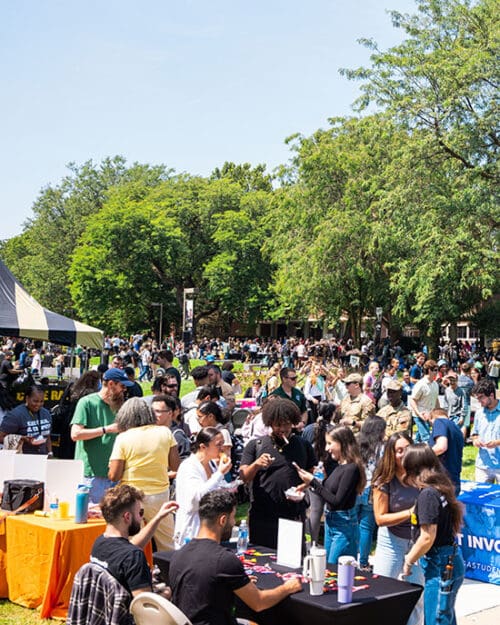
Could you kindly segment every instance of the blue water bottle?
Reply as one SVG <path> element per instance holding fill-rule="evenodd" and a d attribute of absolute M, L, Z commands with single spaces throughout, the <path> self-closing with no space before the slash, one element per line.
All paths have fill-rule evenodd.
<path fill-rule="evenodd" d="M 86 523 L 88 519 L 89 492 L 89 489 L 86 485 L 80 484 L 78 488 L 76 496 L 75 515 L 75 523 Z"/>
<path fill-rule="evenodd" d="M 319 461 L 314 471 L 314 477 L 320 481 L 321 482 L 323 482 L 324 478 L 325 478 L 324 465 L 322 461 Z"/>

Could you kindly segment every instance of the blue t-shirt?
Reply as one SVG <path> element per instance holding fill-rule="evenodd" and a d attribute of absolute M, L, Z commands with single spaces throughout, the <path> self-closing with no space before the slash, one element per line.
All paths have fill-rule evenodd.
<path fill-rule="evenodd" d="M 423 375 L 423 371 L 420 365 L 416 364 L 415 364 L 411 367 L 410 372 L 410 377 L 414 379 L 421 379 Z"/>
<path fill-rule="evenodd" d="M 5 415 L 0 425 L 0 431 L 9 434 L 16 434 L 33 438 L 41 437 L 45 438 L 45 442 L 39 445 L 33 445 L 27 442 L 23 443 L 23 454 L 31 454 L 46 455 L 48 451 L 47 441 L 50 436 L 52 424 L 52 420 L 51 413 L 46 409 L 41 407 L 37 413 L 32 413 L 25 404 L 20 404 Z"/>
<path fill-rule="evenodd" d="M 486 408 L 479 409 L 476 413 L 473 426 L 472 435 L 478 435 L 479 439 L 484 442 L 495 440 L 500 440 L 500 401 L 497 401 L 495 408 L 491 411 Z M 487 448 L 479 447 L 476 459 L 476 466 L 483 469 L 489 469 L 500 470 L 500 446 L 493 448 Z"/>
<path fill-rule="evenodd" d="M 462 459 L 464 443 L 463 435 L 459 427 L 452 421 L 446 418 L 438 418 L 434 421 L 429 441 L 431 448 L 435 444 L 437 439 L 442 436 L 447 437 L 448 445 L 447 451 L 439 456 L 442 463 L 454 484 L 460 487 L 460 477 L 462 466 Z"/>

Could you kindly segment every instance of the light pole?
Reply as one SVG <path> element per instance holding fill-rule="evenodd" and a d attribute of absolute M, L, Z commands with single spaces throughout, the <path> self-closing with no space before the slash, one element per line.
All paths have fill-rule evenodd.
<path fill-rule="evenodd" d="M 382 323 L 382 319 L 383 311 L 382 307 L 376 307 L 375 311 L 376 313 L 375 336 L 375 351 L 377 355 L 378 355 L 381 338 Z"/>
<path fill-rule="evenodd" d="M 183 339 L 185 342 L 188 332 L 190 337 L 186 340 L 190 341 L 193 335 L 194 325 L 194 304 L 193 299 L 198 290 L 197 288 L 183 288 L 183 321 L 182 325 Z"/>
<path fill-rule="evenodd" d="M 162 332 L 163 312 L 163 304 L 161 301 L 160 303 L 156 302 L 151 302 L 152 307 L 153 306 L 157 306 L 160 308 L 159 329 L 159 338 L 158 343 L 161 348 L 162 338 Z"/>

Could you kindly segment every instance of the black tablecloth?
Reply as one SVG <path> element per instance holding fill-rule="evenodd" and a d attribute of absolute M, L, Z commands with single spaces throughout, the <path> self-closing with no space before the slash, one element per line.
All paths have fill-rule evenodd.
<path fill-rule="evenodd" d="M 405 625 L 412 610 L 419 598 L 423 587 L 389 578 L 373 575 L 357 571 L 355 575 L 363 575 L 367 580 L 355 580 L 354 586 L 368 585 L 368 588 L 354 592 L 351 604 L 338 604 L 336 591 L 331 591 L 319 596 L 310 596 L 308 583 L 303 585 L 304 591 L 290 596 L 274 607 L 256 614 L 252 611 L 235 596 L 237 616 L 256 621 L 262 625 Z M 168 571 L 171 552 L 158 552 L 153 555 L 154 563 L 158 565 L 162 573 L 162 581 L 168 582 Z M 257 586 L 261 589 L 274 588 L 282 583 L 281 578 L 271 574 L 257 574 Z M 270 563 L 271 568 L 281 573 L 301 570 L 281 567 L 267 557 L 257 557 L 258 565 Z M 258 552 L 269 553 L 271 549 L 255 547 Z M 335 571 L 337 567 L 328 565 L 329 570 Z"/>

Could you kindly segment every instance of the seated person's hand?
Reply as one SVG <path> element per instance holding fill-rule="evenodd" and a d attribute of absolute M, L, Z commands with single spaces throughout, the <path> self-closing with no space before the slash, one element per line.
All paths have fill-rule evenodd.
<path fill-rule="evenodd" d="M 302 584 L 299 578 L 294 578 L 287 580 L 284 584 L 285 588 L 286 587 L 290 594 L 293 594 L 302 591 Z"/>
<path fill-rule="evenodd" d="M 160 518 L 164 518 L 170 514 L 176 513 L 174 512 L 179 508 L 179 504 L 177 502 L 173 501 L 169 501 L 162 504 L 157 514 Z"/>

